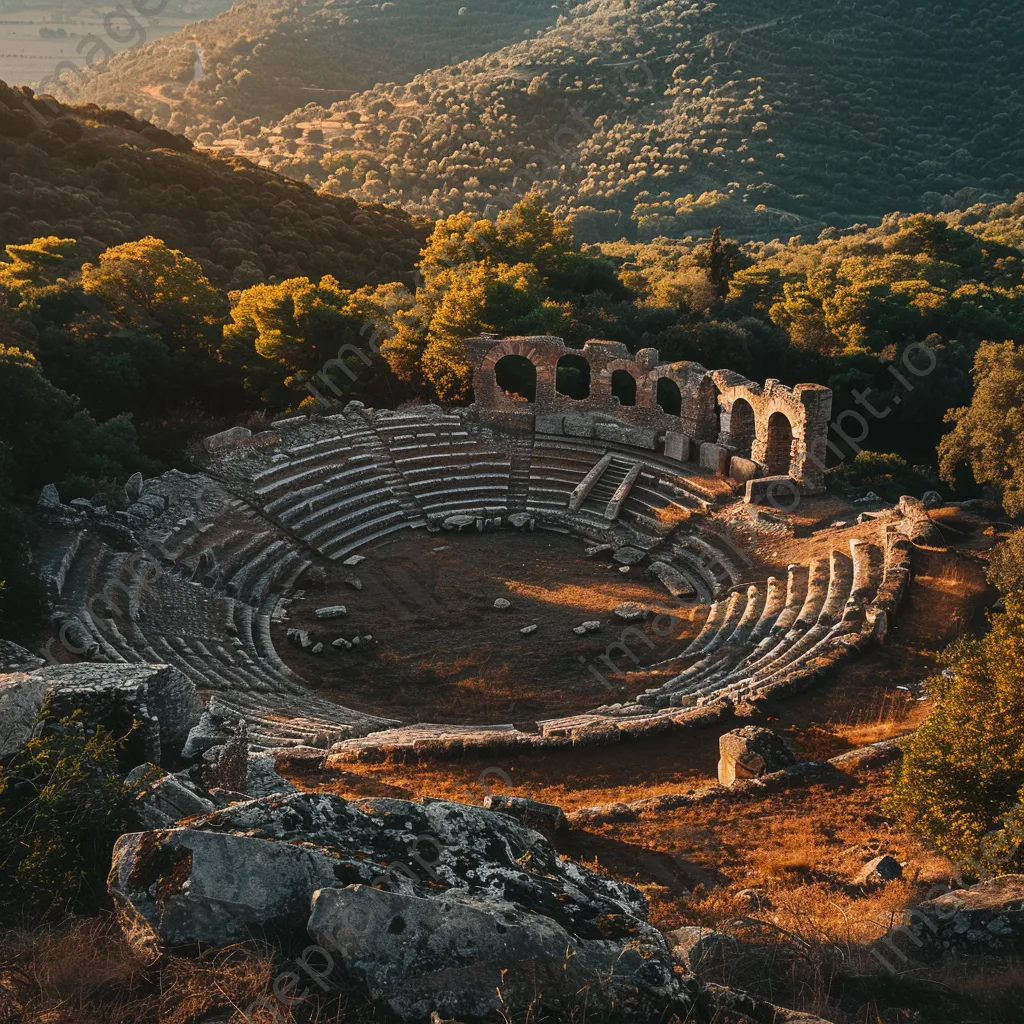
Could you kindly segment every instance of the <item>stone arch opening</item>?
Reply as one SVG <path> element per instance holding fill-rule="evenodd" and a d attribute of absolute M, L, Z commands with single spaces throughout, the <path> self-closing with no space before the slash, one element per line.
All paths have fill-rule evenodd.
<path fill-rule="evenodd" d="M 582 356 L 569 354 L 561 357 L 556 366 L 556 379 L 555 384 L 557 393 L 577 401 L 589 398 L 590 390 L 590 363 Z"/>
<path fill-rule="evenodd" d="M 670 378 L 663 376 L 658 379 L 656 395 L 657 404 L 665 413 L 675 416 L 680 415 L 682 408 L 682 396 L 679 387 L 675 381 Z"/>
<path fill-rule="evenodd" d="M 768 423 L 766 453 L 765 459 L 768 475 L 786 475 L 790 473 L 792 458 L 793 436 L 792 426 L 787 416 L 780 412 L 774 412 L 770 417 Z"/>
<path fill-rule="evenodd" d="M 495 379 L 498 387 L 511 399 L 531 403 L 536 402 L 537 374 L 535 365 L 524 356 L 511 354 L 503 357 L 495 364 Z"/>
<path fill-rule="evenodd" d="M 749 459 L 756 433 L 754 412 L 752 406 L 745 400 L 737 397 L 732 404 L 729 422 L 729 444 L 740 457 Z"/>
<path fill-rule="evenodd" d="M 611 382 L 611 392 L 621 406 L 636 406 L 637 385 L 636 380 L 627 370 L 615 370 L 612 375 Z"/>

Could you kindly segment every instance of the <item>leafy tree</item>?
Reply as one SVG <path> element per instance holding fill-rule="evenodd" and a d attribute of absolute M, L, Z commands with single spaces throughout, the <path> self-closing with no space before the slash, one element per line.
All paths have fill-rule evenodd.
<path fill-rule="evenodd" d="M 1024 510 L 1024 349 L 1010 342 L 982 344 L 976 355 L 973 373 L 975 389 L 971 405 L 950 410 L 945 420 L 953 427 L 939 444 L 939 465 L 943 479 L 953 483 L 958 468 L 968 466 L 978 484 L 990 484 L 1000 491 L 1004 507 L 1010 515 L 1020 515 Z"/>
<path fill-rule="evenodd" d="M 31 243 L 20 245 L 7 245 L 5 249 L 9 262 L 0 262 L 0 285 L 13 289 L 27 298 L 45 287 L 54 285 L 80 267 L 81 261 L 75 259 L 79 243 L 74 239 L 49 236 L 34 239 Z"/>
<path fill-rule="evenodd" d="M 887 811 L 936 844 L 969 878 L 1024 870 L 1024 674 L 1020 671 L 1024 655 L 1024 595 L 1018 592 L 1007 596 L 1005 613 L 993 614 L 989 632 L 981 638 L 966 638 L 951 647 L 944 659 L 950 670 L 928 682 L 938 705 L 913 736 L 905 742 L 903 759 L 894 774 L 894 785 Z"/>
<path fill-rule="evenodd" d="M 990 583 L 998 589 L 1003 596 L 1017 592 L 1024 593 L 1024 529 L 1019 528 L 1014 531 L 992 551 L 987 577 Z"/>
<path fill-rule="evenodd" d="M 121 325 L 138 330 L 152 330 L 159 335 L 171 351 L 216 353 L 221 335 L 221 325 L 227 311 L 225 298 L 207 279 L 198 263 L 179 251 L 171 249 L 159 239 L 148 237 L 113 247 L 100 254 L 98 264 L 86 264 L 82 269 L 82 286 L 87 294 L 98 296 Z"/>

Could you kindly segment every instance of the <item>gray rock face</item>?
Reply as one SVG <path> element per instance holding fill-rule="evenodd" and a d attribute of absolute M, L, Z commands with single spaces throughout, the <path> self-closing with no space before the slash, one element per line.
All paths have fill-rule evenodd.
<path fill-rule="evenodd" d="M 646 618 L 649 610 L 638 604 L 630 602 L 619 604 L 614 610 L 614 614 L 619 618 L 625 621 L 630 622 L 640 621 Z"/>
<path fill-rule="evenodd" d="M 646 556 L 646 552 L 638 548 L 628 545 L 624 545 L 615 550 L 613 556 L 613 560 L 623 565 L 628 566 L 635 565 L 642 561 Z"/>
<path fill-rule="evenodd" d="M 208 710 L 203 713 L 201 720 L 190 732 L 182 753 L 185 759 L 197 762 L 193 772 L 197 780 L 207 789 L 222 789 L 235 792 L 244 792 L 248 775 L 248 745 L 247 728 L 243 719 L 223 717 Z"/>
<path fill-rule="evenodd" d="M 939 508 L 946 503 L 939 492 L 932 490 L 928 490 L 922 497 L 922 503 L 924 508 L 929 510 Z"/>
<path fill-rule="evenodd" d="M 137 472 L 130 476 L 125 485 L 125 488 L 128 499 L 133 502 L 137 502 L 142 496 L 144 481 L 141 473 Z"/>
<path fill-rule="evenodd" d="M 311 892 L 337 883 L 333 860 L 323 852 L 241 836 L 180 828 L 123 835 L 115 845 L 108 885 L 118 919 L 128 941 L 140 955 L 153 959 L 164 950 L 205 945 L 222 946 L 247 938 L 254 930 L 277 929 L 297 931 L 307 918 Z"/>
<path fill-rule="evenodd" d="M 900 945 L 911 950 L 919 945 L 934 951 L 955 948 L 973 949 L 977 951 L 1024 948 L 1024 874 L 999 876 L 966 889 L 951 891 L 921 904 L 909 915 L 906 925 L 916 938 L 917 943 Z"/>
<path fill-rule="evenodd" d="M 277 773 L 275 761 L 271 753 L 249 753 L 247 763 L 247 771 L 244 792 L 253 797 L 262 797 L 280 794 L 288 794 L 296 792 L 296 787 Z"/>
<path fill-rule="evenodd" d="M 637 923 L 637 932 L 627 948 L 612 940 L 580 940 L 551 918 L 526 912 L 522 907 L 500 899 L 474 899 L 450 894 L 435 900 L 356 885 L 341 889 L 325 889 L 315 894 L 308 932 L 320 944 L 339 953 L 346 968 L 360 980 L 372 1000 L 385 1005 L 403 1021 L 422 1021 L 433 1012 L 461 1019 L 486 1017 L 500 1010 L 515 1014 L 538 1002 L 549 1011 L 566 1011 L 575 1006 L 615 1006 L 619 1021 L 656 1021 L 692 1006 L 690 994 L 673 974 L 660 934 L 648 925 Z"/>
<path fill-rule="evenodd" d="M 148 769 L 148 774 L 153 776 L 152 781 L 141 790 L 132 808 L 140 824 L 149 829 L 165 828 L 183 819 L 215 811 L 215 802 L 203 796 L 181 776 L 161 772 L 155 765 L 143 765 L 141 769 Z"/>
<path fill-rule="evenodd" d="M 474 980 L 493 969 L 509 969 L 508 998 L 526 990 L 531 971 L 546 980 L 545 994 L 555 1005 L 570 999 L 582 984 L 593 998 L 615 999 L 626 1020 L 657 1020 L 690 1004 L 686 980 L 674 973 L 667 944 L 648 923 L 645 899 L 635 888 L 606 879 L 559 857 L 543 837 L 506 815 L 471 806 L 438 801 L 420 804 L 386 798 L 353 803 L 331 795 L 302 793 L 238 803 L 189 821 L 188 826 L 123 836 L 116 845 L 109 885 L 121 924 L 134 947 L 150 956 L 173 948 L 225 944 L 267 930 L 296 939 L 307 921 L 314 892 L 360 885 L 364 896 L 318 897 L 313 935 L 332 934 L 350 972 L 363 979 L 370 994 L 400 1009 L 436 998 L 431 1006 L 449 1014 L 495 996 Z M 387 925 L 382 928 L 375 917 L 356 935 L 357 917 L 346 912 L 340 932 L 332 906 L 382 906 L 389 895 Z M 410 941 L 414 935 L 433 943 L 434 971 L 446 966 L 450 973 L 419 981 L 400 972 L 415 970 L 425 954 Z M 398 906 L 408 907 L 408 935 L 391 930 Z M 447 989 L 462 990 L 463 1004 L 447 1003 Z M 565 972 L 566 951 L 581 973 Z M 530 959 L 548 963 L 519 963 L 531 943 Z"/>
<path fill-rule="evenodd" d="M 287 639 L 294 647 L 304 650 L 308 650 L 313 646 L 314 642 L 308 631 L 295 628 L 289 628 L 286 632 Z"/>
<path fill-rule="evenodd" d="M 47 688 L 44 680 L 38 676 L 22 673 L 0 676 L 0 761 L 16 753 L 31 737 L 46 695 Z"/>
<path fill-rule="evenodd" d="M 46 665 L 45 660 L 37 656 L 27 649 L 10 641 L 0 640 L 0 675 L 18 672 L 31 672 Z"/>
<path fill-rule="evenodd" d="M 854 878 L 854 883 L 868 888 L 876 888 L 884 885 L 889 882 L 902 878 L 903 872 L 900 863 L 891 856 L 885 855 L 873 859 L 865 864 Z"/>
<path fill-rule="evenodd" d="M 345 616 L 347 615 L 347 607 L 343 605 L 336 605 L 332 606 L 328 606 L 315 609 L 314 614 L 318 620 L 328 620 Z"/>
<path fill-rule="evenodd" d="M 729 786 L 739 779 L 753 778 L 783 769 L 796 763 L 794 756 L 780 736 L 768 729 L 756 726 L 748 726 L 722 735 L 719 740 L 720 756 L 718 767 L 718 779 L 721 784 Z"/>

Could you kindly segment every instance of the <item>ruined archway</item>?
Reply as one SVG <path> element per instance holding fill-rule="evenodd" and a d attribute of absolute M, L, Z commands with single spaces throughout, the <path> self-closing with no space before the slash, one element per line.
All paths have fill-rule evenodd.
<path fill-rule="evenodd" d="M 531 403 L 536 401 L 537 378 L 536 368 L 532 361 L 521 355 L 510 354 L 503 357 L 495 364 L 495 380 L 499 388 L 511 399 Z"/>
<path fill-rule="evenodd" d="M 570 354 L 561 357 L 556 364 L 556 374 L 555 387 L 557 393 L 577 401 L 587 399 L 590 393 L 590 374 L 591 370 L 589 361 L 582 356 Z"/>
<path fill-rule="evenodd" d="M 791 468 L 793 440 L 793 431 L 791 423 L 786 415 L 780 412 L 773 412 L 768 420 L 767 437 L 765 459 L 768 475 L 789 475 Z"/>
<path fill-rule="evenodd" d="M 636 406 L 637 385 L 636 380 L 631 373 L 624 370 L 616 370 L 612 373 L 611 384 L 611 393 L 622 406 Z"/>
<path fill-rule="evenodd" d="M 736 398 L 733 403 L 730 411 L 728 433 L 728 443 L 738 456 L 749 459 L 756 432 L 754 411 L 751 405 L 745 400 L 741 398 Z"/>
<path fill-rule="evenodd" d="M 668 415 L 679 416 L 682 408 L 682 397 L 678 384 L 670 378 L 663 376 L 658 379 L 656 397 L 658 406 Z"/>

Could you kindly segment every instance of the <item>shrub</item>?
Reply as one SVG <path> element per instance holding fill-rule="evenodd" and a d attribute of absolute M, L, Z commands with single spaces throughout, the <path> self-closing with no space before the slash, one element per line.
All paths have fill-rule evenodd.
<path fill-rule="evenodd" d="M 988 581 L 1004 595 L 1016 592 L 1024 594 L 1024 529 L 1016 529 L 1006 539 L 993 550 L 989 569 L 987 575 Z"/>
<path fill-rule="evenodd" d="M 894 788 L 886 808 L 911 828 L 933 841 L 969 879 L 1024 870 L 1024 672 L 1024 595 L 1014 594 L 1007 597 L 1005 613 L 992 615 L 990 631 L 982 637 L 959 640 L 943 657 L 949 670 L 928 683 L 938 701 L 935 710 L 906 744 L 902 761 L 894 774 Z"/>
<path fill-rule="evenodd" d="M 131 791 L 118 772 L 117 751 L 127 737 L 118 738 L 102 728 L 87 729 L 80 713 L 55 721 L 44 711 L 38 733 L 0 771 L 0 917 L 93 910 L 105 897 L 105 881 L 115 840 L 132 826 Z"/>

